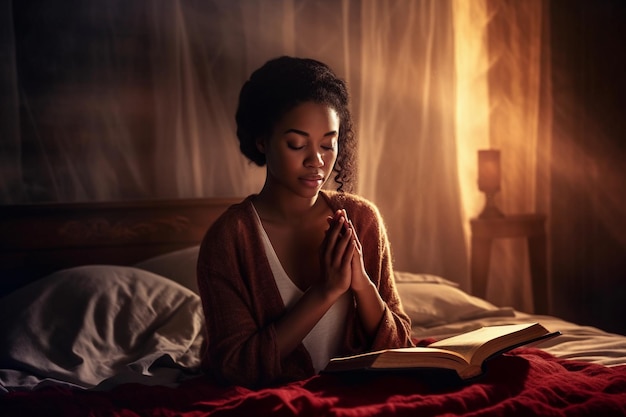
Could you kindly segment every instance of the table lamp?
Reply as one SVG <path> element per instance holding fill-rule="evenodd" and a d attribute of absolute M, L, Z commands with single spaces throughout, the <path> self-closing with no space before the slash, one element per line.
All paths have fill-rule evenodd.
<path fill-rule="evenodd" d="M 478 150 L 478 186 L 479 190 L 485 193 L 486 197 L 485 207 L 478 217 L 482 219 L 503 218 L 504 214 L 499 210 L 495 203 L 495 195 L 500 189 L 500 150 L 488 149 L 490 150 Z"/>

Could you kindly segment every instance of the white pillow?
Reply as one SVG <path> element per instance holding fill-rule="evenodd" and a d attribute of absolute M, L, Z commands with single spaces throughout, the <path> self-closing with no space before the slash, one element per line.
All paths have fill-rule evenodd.
<path fill-rule="evenodd" d="M 402 271 L 394 271 L 394 277 L 396 283 L 429 283 L 444 284 L 456 287 L 460 286 L 458 283 L 448 280 L 439 276 L 429 274 L 419 273 L 406 272 Z"/>
<path fill-rule="evenodd" d="M 185 288 L 163 277 L 136 268 L 119 266 L 91 265 L 58 271 L 0 299 L 0 335 L 5 338 L 0 345 L 0 370 L 19 370 L 42 380 L 62 381 L 79 387 L 90 388 L 112 377 L 151 375 L 164 376 L 169 382 L 179 377 L 183 368 L 195 371 L 199 366 L 204 321 L 199 297 Z M 11 386 L 12 381 L 5 381 L 15 373 L 0 372 L 1 385 Z M 159 368 L 169 368 L 161 374 Z"/>
<path fill-rule="evenodd" d="M 440 277 L 424 274 L 400 273 L 396 272 L 396 286 L 399 293 L 404 311 L 408 314 L 412 322 L 412 326 L 431 327 L 461 321 L 489 317 L 514 316 L 514 310 L 509 307 L 499 308 L 485 300 L 468 294 L 460 289 L 457 284 Z"/>
<path fill-rule="evenodd" d="M 197 261 L 199 250 L 199 246 L 194 246 L 154 257 L 136 264 L 134 266 L 168 278 L 199 294 L 197 283 L 196 272 Z"/>

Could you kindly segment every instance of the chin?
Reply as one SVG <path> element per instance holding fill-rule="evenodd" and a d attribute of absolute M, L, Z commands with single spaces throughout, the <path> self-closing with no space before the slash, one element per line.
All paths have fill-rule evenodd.
<path fill-rule="evenodd" d="M 299 189 L 295 190 L 294 191 L 295 194 L 303 198 L 315 198 L 318 196 L 320 191 L 322 187 L 310 188 L 306 188 L 300 187 Z"/>
<path fill-rule="evenodd" d="M 299 193 L 300 196 L 304 198 L 316 198 L 319 194 L 320 189 L 316 189 L 314 190 L 309 190 L 306 192 Z"/>

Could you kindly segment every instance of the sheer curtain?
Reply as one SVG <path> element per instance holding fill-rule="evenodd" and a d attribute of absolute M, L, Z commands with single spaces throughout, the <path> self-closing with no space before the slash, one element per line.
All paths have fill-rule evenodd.
<path fill-rule="evenodd" d="M 467 255 L 463 232 L 463 216 L 458 175 L 455 123 L 455 103 L 456 96 L 453 3 L 437 1 L 398 1 L 381 8 L 381 2 L 375 1 L 362 2 L 362 57 L 359 69 L 361 80 L 357 123 L 361 145 L 359 157 L 359 192 L 376 202 L 388 224 L 389 233 L 394 245 L 396 265 L 399 269 L 416 270 L 448 276 L 466 285 Z"/>
<path fill-rule="evenodd" d="M 540 142 L 538 119 L 542 1 L 512 2 L 501 0 L 398 0 L 391 2 L 371 0 L 277 0 L 113 2 L 79 1 L 71 8 L 53 7 L 42 0 L 16 1 L 0 0 L 1 75 L 2 101 L 0 198 L 3 204 L 30 202 L 226 196 L 244 196 L 260 189 L 265 171 L 251 165 L 239 154 L 233 117 L 239 88 L 251 71 L 270 58 L 284 54 L 313 57 L 329 64 L 349 82 L 359 143 L 358 192 L 378 204 L 388 228 L 398 269 L 443 275 L 468 289 L 468 220 L 479 212 L 483 201 L 476 187 L 476 150 L 488 147 L 503 149 L 503 186 L 500 205 L 507 212 L 541 209 L 536 187 Z M 488 294 L 499 303 L 530 309 L 524 247 L 496 248 L 515 263 L 494 262 L 495 283 Z"/>
<path fill-rule="evenodd" d="M 548 3 L 539 0 L 522 2 L 500 1 L 472 1 L 454 0 L 455 63 L 457 81 L 456 118 L 456 144 L 465 231 L 465 236 L 469 238 L 468 219 L 481 211 L 485 199 L 477 190 L 476 149 L 496 148 L 501 151 L 502 178 L 501 191 L 496 197 L 499 206 L 505 214 L 540 212 L 549 215 L 551 121 L 551 83 Z M 491 269 L 486 298 L 500 304 L 511 305 L 525 311 L 532 311 L 532 298 L 526 241 L 522 239 L 493 241 Z"/>
<path fill-rule="evenodd" d="M 487 81 L 489 88 L 489 143 L 491 147 L 500 149 L 503 174 L 499 205 L 506 214 L 541 212 L 550 216 L 549 195 L 550 182 L 551 118 L 551 79 L 548 13 L 548 1 L 488 1 L 488 22 L 486 34 L 489 62 Z M 526 240 L 520 239 L 495 241 L 491 257 L 497 261 L 492 263 L 487 297 L 493 300 L 506 299 L 513 305 L 525 311 L 532 311 L 532 301 Z M 549 220 L 546 227 L 550 227 Z"/>

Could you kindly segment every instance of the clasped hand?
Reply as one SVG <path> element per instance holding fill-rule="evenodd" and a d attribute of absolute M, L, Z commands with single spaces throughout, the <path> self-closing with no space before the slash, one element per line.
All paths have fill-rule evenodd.
<path fill-rule="evenodd" d="M 364 267 L 362 246 L 355 229 L 345 210 L 338 210 L 335 215 L 328 217 L 329 228 L 321 247 L 321 265 L 325 280 L 324 284 L 327 291 L 338 296 L 342 294 L 349 289 L 358 292 L 365 288 L 370 282 Z"/>

